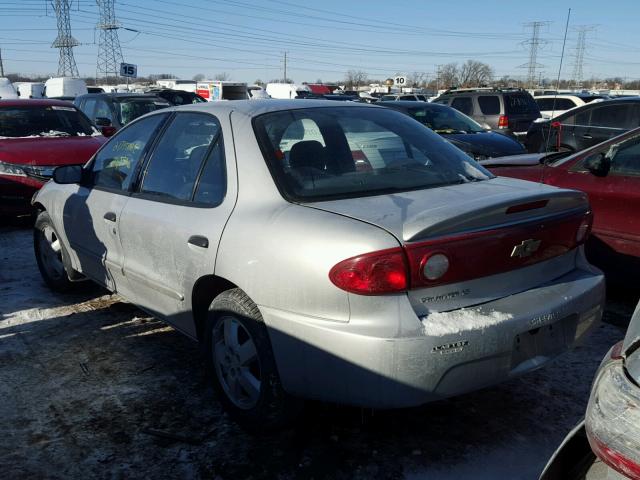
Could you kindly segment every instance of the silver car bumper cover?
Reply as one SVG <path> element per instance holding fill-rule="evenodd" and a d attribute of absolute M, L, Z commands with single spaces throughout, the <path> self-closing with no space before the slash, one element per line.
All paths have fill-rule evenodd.
<path fill-rule="evenodd" d="M 412 406 L 478 389 L 503 381 L 539 367 L 580 341 L 600 320 L 604 303 L 605 287 L 603 274 L 592 270 L 577 269 L 559 278 L 539 287 L 477 306 L 420 318 L 388 318 L 371 319 L 371 325 L 381 322 L 403 324 L 414 321 L 416 326 L 411 336 L 384 338 L 370 334 L 359 324 L 327 321 L 264 306 L 260 308 L 269 332 L 283 388 L 291 394 L 328 401 L 375 408 L 391 408 Z M 405 317 L 409 309 L 398 308 Z"/>

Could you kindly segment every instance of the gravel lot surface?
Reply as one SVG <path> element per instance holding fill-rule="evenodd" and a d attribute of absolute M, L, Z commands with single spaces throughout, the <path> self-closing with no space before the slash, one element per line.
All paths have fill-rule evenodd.
<path fill-rule="evenodd" d="M 256 437 L 243 432 L 223 413 L 204 377 L 198 349 L 189 339 L 117 297 L 89 287 L 84 293 L 64 296 L 51 293 L 41 281 L 32 250 L 31 231 L 26 226 L 0 226 L 0 479 L 48 478 L 323 479 L 535 479 L 559 442 L 584 413 L 593 374 L 608 348 L 622 337 L 636 301 L 631 293 L 610 296 L 604 323 L 585 343 L 539 371 L 493 388 L 409 410 L 379 412 L 311 403 L 296 428 L 288 432 Z"/>

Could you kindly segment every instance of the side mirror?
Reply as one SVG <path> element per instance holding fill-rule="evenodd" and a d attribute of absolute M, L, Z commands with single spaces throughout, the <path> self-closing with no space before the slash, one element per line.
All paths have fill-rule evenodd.
<path fill-rule="evenodd" d="M 81 182 L 83 175 L 83 170 L 81 165 L 68 165 L 64 166 L 60 166 L 54 169 L 53 174 L 53 179 L 55 183 L 62 184 L 76 184 Z"/>
<path fill-rule="evenodd" d="M 113 136 L 116 132 L 117 130 L 115 127 L 111 126 L 102 126 L 100 130 L 101 130 L 102 135 L 105 137 L 109 137 Z"/>
<path fill-rule="evenodd" d="M 586 160 L 584 165 L 586 169 L 594 175 L 600 177 L 604 177 L 608 175 L 611 165 L 611 161 L 609 157 L 603 152 L 596 155 L 591 156 Z"/>
<path fill-rule="evenodd" d="M 105 117 L 96 117 L 95 120 L 95 124 L 100 127 L 109 126 L 111 126 L 112 123 L 111 120 Z"/>

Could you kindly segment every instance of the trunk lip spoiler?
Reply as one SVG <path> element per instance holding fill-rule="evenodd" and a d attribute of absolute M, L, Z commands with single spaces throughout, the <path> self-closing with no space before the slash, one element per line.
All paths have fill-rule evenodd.
<path fill-rule="evenodd" d="M 516 220 L 516 219 L 497 224 L 493 224 L 476 228 L 472 228 L 452 231 L 450 232 L 437 234 L 432 236 L 421 236 L 417 239 L 414 238 L 419 234 L 403 242 L 403 246 L 415 246 L 423 243 L 428 244 L 446 239 L 467 235 L 484 233 L 495 230 L 500 230 L 513 227 L 533 225 L 542 221 L 557 221 L 580 215 L 588 215 L 592 213 L 589 205 L 572 208 L 558 212 L 553 212 L 524 218 Z"/>

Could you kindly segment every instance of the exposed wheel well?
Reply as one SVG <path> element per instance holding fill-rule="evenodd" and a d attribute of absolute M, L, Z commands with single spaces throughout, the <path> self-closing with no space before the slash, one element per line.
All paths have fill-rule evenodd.
<path fill-rule="evenodd" d="M 221 277 L 214 275 L 208 275 L 197 280 L 192 292 L 192 308 L 198 341 L 201 341 L 204 335 L 204 327 L 209 307 L 214 298 L 224 291 L 238 287 L 235 284 Z"/>

